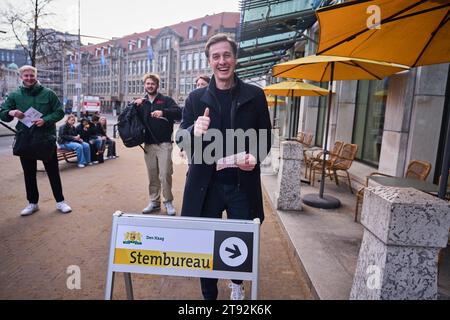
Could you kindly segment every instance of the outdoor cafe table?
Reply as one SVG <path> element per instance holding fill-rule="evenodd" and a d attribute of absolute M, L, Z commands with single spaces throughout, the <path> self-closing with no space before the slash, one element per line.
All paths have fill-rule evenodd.
<path fill-rule="evenodd" d="M 439 186 L 426 181 L 410 178 L 393 177 L 379 176 L 371 176 L 369 179 L 369 186 L 373 186 L 380 185 L 385 186 L 405 188 L 410 187 L 436 196 L 439 190 Z"/>

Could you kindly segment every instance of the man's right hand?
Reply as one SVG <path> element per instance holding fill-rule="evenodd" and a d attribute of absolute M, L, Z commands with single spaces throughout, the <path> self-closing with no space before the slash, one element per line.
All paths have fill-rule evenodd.
<path fill-rule="evenodd" d="M 142 104 L 144 100 L 143 98 L 139 98 L 135 100 L 134 99 L 133 104 L 134 104 L 138 106 L 142 105 Z"/>
<path fill-rule="evenodd" d="M 203 135 L 208 129 L 210 124 L 209 109 L 210 108 L 206 108 L 204 112 L 204 115 L 197 118 L 194 125 L 194 136 L 198 136 L 196 137 Z"/>
<path fill-rule="evenodd" d="M 17 110 L 10 110 L 8 114 L 13 117 L 15 117 L 19 119 L 23 119 L 25 117 L 24 113 L 19 110 L 15 109 Z"/>

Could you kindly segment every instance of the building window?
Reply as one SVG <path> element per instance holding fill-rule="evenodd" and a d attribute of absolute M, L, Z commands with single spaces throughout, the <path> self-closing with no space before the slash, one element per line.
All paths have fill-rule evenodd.
<path fill-rule="evenodd" d="M 141 49 L 142 47 L 142 40 L 140 39 L 137 41 L 138 49 Z"/>
<path fill-rule="evenodd" d="M 160 60 L 160 63 L 159 68 L 160 72 L 165 72 L 167 69 L 167 56 L 162 56 Z"/>
<path fill-rule="evenodd" d="M 187 54 L 187 70 L 192 70 L 192 55 L 193 57 L 192 53 L 188 53 L 190 54 Z"/>
<path fill-rule="evenodd" d="M 187 79 L 186 77 L 186 93 L 189 93 L 192 89 L 191 85 L 192 83 L 192 78 L 188 77 Z"/>
<path fill-rule="evenodd" d="M 180 55 L 181 67 L 181 71 L 185 71 L 186 69 L 186 56 L 183 54 Z"/>
<path fill-rule="evenodd" d="M 201 53 L 200 54 L 200 68 L 202 69 L 206 69 L 207 67 L 207 63 L 206 56 L 203 52 Z"/>
<path fill-rule="evenodd" d="M 318 146 L 323 146 L 323 142 L 325 126 L 325 122 L 326 112 L 327 106 L 328 96 L 324 96 L 326 97 L 319 97 L 318 111 L 317 118 L 317 123 L 315 135 L 315 145 Z M 314 85 L 317 85 L 325 89 L 328 89 L 328 83 L 326 82 L 323 82 L 319 83 L 314 83 Z"/>
<path fill-rule="evenodd" d="M 188 32 L 188 39 L 193 39 L 194 37 L 194 29 L 193 27 L 189 27 Z"/>
<path fill-rule="evenodd" d="M 203 37 L 207 36 L 208 32 L 208 26 L 207 24 L 203 24 L 201 28 L 201 36 Z"/>
<path fill-rule="evenodd" d="M 166 49 L 170 49 L 170 38 L 166 38 L 165 41 L 165 43 Z"/>
<path fill-rule="evenodd" d="M 194 70 L 198 70 L 199 68 L 199 54 L 197 51 L 195 54 L 194 52 L 193 59 L 194 59 L 193 64 L 193 68 Z"/>
<path fill-rule="evenodd" d="M 185 78 L 180 78 L 180 94 L 185 94 Z"/>
<path fill-rule="evenodd" d="M 386 95 L 388 83 L 387 80 L 363 80 L 358 82 L 353 132 L 352 143 L 358 144 L 358 151 L 355 157 L 359 160 L 370 165 L 377 167 L 379 163 L 384 124 L 386 103 Z"/>

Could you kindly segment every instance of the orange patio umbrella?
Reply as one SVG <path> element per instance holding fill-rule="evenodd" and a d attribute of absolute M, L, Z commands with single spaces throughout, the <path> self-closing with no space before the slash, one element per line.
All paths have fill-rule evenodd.
<path fill-rule="evenodd" d="M 322 54 L 353 57 L 386 61 L 404 64 L 412 67 L 450 62 L 450 0 L 367 0 L 363 1 L 352 1 L 318 10 L 317 14 L 319 23 L 320 37 L 317 53 Z M 449 122 L 444 150 L 439 191 L 439 197 L 444 198 L 447 188 L 450 163 L 450 122 Z M 370 25 L 367 12 L 369 8 L 379 12 L 381 16 L 380 25 Z"/>
<path fill-rule="evenodd" d="M 410 69 L 408 67 L 401 65 L 370 60 L 345 57 L 331 56 L 317 56 L 313 55 L 278 64 L 272 68 L 272 73 L 274 77 L 292 78 L 312 80 L 321 82 L 326 81 L 330 82 L 329 87 L 328 104 L 325 128 L 325 137 L 323 158 L 322 174 L 319 195 L 310 194 L 303 196 L 303 202 L 308 205 L 315 207 L 326 209 L 336 208 L 340 206 L 340 201 L 332 196 L 324 195 L 325 172 L 328 138 L 329 123 L 331 111 L 331 106 L 332 84 L 333 80 L 345 80 L 376 79 L 380 80 L 387 76 Z"/>
<path fill-rule="evenodd" d="M 417 66 L 450 62 L 450 0 L 365 0 L 347 2 L 337 5 L 326 7 L 317 11 L 317 15 L 319 23 L 320 37 L 317 54 L 343 56 L 392 62 L 410 66 Z M 381 21 L 372 20 L 371 14 L 375 16 L 379 12 Z"/>

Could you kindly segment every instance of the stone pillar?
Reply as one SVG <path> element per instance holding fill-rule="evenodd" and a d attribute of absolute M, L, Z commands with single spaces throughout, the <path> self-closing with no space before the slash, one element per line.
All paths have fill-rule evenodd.
<path fill-rule="evenodd" d="M 278 193 L 276 196 L 277 209 L 282 210 L 302 210 L 301 193 L 300 194 L 301 184 L 301 163 L 303 156 L 303 149 L 301 144 L 296 141 L 286 141 L 281 144 L 280 157 L 280 168 L 278 174 Z"/>
<path fill-rule="evenodd" d="M 364 230 L 364 234 L 352 287 L 350 299 L 387 300 L 400 300 L 437 299 L 437 258 L 440 249 L 446 247 L 450 223 L 450 203 L 412 188 L 368 187 L 365 191 L 361 220 Z"/>

